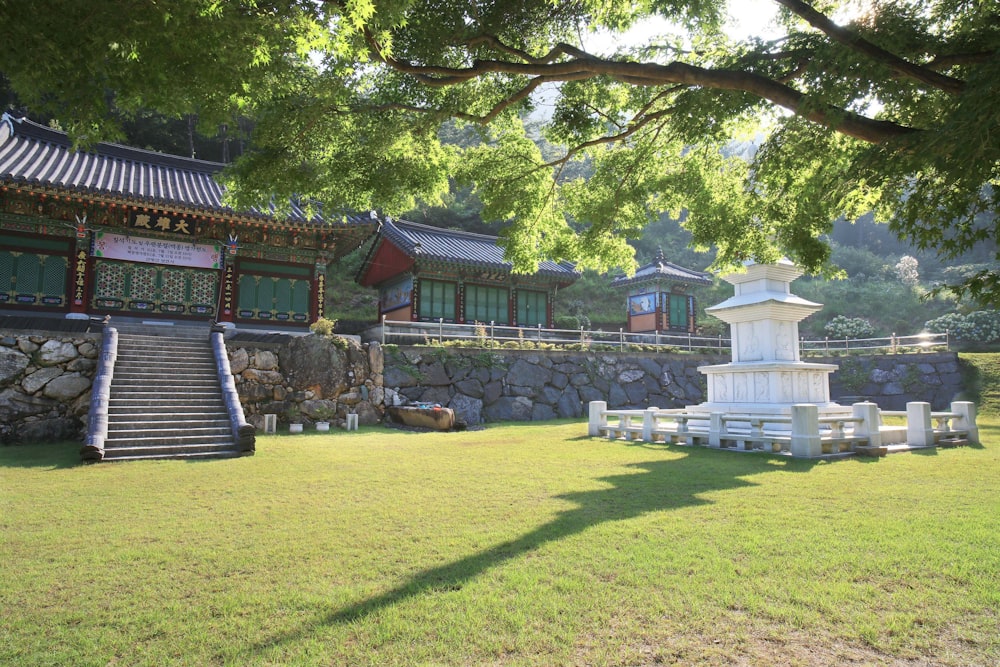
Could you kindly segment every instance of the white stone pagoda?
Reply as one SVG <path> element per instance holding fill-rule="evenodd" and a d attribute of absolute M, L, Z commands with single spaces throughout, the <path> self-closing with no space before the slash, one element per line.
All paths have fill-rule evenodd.
<path fill-rule="evenodd" d="M 787 259 L 775 264 L 749 264 L 744 272 L 725 275 L 723 279 L 735 286 L 735 296 L 705 310 L 731 325 L 732 363 L 705 366 L 698 369 L 707 376 L 708 401 L 687 409 L 696 412 L 743 413 L 788 415 L 795 404 L 814 404 L 822 415 L 850 413 L 851 408 L 830 401 L 829 375 L 837 369 L 836 365 L 800 361 L 798 323 L 809 315 L 821 309 L 821 305 L 791 294 L 790 283 L 803 272 Z"/>

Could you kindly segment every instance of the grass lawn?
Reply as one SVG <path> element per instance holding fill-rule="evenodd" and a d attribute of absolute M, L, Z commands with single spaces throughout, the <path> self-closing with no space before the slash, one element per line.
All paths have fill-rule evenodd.
<path fill-rule="evenodd" d="M 585 437 L 585 423 L 514 424 L 455 434 L 413 434 L 375 428 L 349 433 L 261 437 L 255 457 L 234 460 L 79 465 L 75 445 L 0 447 L 0 665 L 519 665 L 788 664 L 997 665 L 1000 655 L 1000 419 L 984 419 L 984 446 L 823 463 L 674 446 L 629 444 Z"/>

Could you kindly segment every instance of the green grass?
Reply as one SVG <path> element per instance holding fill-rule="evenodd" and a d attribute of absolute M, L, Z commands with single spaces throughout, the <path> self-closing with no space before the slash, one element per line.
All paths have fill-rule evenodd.
<path fill-rule="evenodd" d="M 374 428 L 352 433 L 261 437 L 255 457 L 234 460 L 77 465 L 75 445 L 0 447 L 0 665 L 412 665 L 894 664 L 989 665 L 1000 663 L 1000 419 L 983 420 L 984 446 L 827 463 L 587 438 L 584 423 L 514 424 L 454 434 L 413 434 Z"/>
<path fill-rule="evenodd" d="M 971 367 L 973 377 L 969 378 L 971 387 L 969 400 L 976 401 L 980 413 L 991 415 L 1000 415 L 1000 353 L 961 353 L 959 356 L 967 367 Z"/>

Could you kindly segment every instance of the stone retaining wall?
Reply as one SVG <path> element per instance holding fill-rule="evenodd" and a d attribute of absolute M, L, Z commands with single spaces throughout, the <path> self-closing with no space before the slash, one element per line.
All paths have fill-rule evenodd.
<path fill-rule="evenodd" d="M 583 416 L 590 400 L 606 401 L 610 409 L 679 408 L 705 401 L 705 378 L 698 370 L 699 365 L 727 363 L 729 357 L 649 353 L 594 353 L 514 350 L 476 351 L 451 348 L 402 347 L 387 353 L 384 379 L 386 403 L 435 403 L 455 409 L 458 416 L 469 423 L 550 419 Z M 863 399 L 871 400 L 888 410 L 903 410 L 907 401 L 927 401 L 936 410 L 945 410 L 962 391 L 962 377 L 957 357 L 954 353 L 808 359 L 841 366 L 831 377 L 831 397 L 847 404 Z"/>
<path fill-rule="evenodd" d="M 839 365 L 838 370 L 831 375 L 831 395 L 835 401 L 848 404 L 860 397 L 877 403 L 883 410 L 905 410 L 907 401 L 929 402 L 933 410 L 940 411 L 949 409 L 951 402 L 962 397 L 964 390 L 964 379 L 960 362 L 956 353 L 922 353 L 874 356 L 857 356 L 825 358 L 819 361 Z"/>
<path fill-rule="evenodd" d="M 362 346 L 351 338 L 330 338 L 322 336 L 289 337 L 285 343 L 264 345 L 227 342 L 231 368 L 248 423 L 263 431 L 264 414 L 278 414 L 280 422 L 287 423 L 295 414 L 304 422 L 328 421 L 343 424 L 348 413 L 357 414 L 359 423 L 371 425 L 380 422 L 384 409 L 382 373 L 383 359 L 381 347 L 376 343 Z"/>
<path fill-rule="evenodd" d="M 9 333 L 0 337 L 0 442 L 8 443 L 40 441 L 82 440 L 89 408 L 90 390 L 100 348 L 100 335 L 70 335 L 54 337 L 50 334 L 36 333 Z"/>
<path fill-rule="evenodd" d="M 358 414 L 361 425 L 380 422 L 386 405 L 421 402 L 451 407 L 469 424 L 515 420 L 543 420 L 562 417 L 580 418 L 590 400 L 605 400 L 610 408 L 681 407 L 705 401 L 705 382 L 698 366 L 728 362 L 728 358 L 714 355 L 504 350 L 388 346 L 386 353 L 377 343 L 362 345 L 351 339 L 301 335 L 276 343 L 258 344 L 227 341 L 232 369 L 248 422 L 262 430 L 265 413 L 276 413 L 287 423 L 291 407 L 308 423 L 323 420 L 343 423 L 348 413 Z M 82 440 L 100 341 L 98 333 L 69 335 L 9 332 L 0 339 L 0 442 Z M 831 377 L 831 396 L 845 405 L 863 398 L 876 401 L 883 409 L 904 409 L 907 401 L 925 401 L 942 411 L 962 392 L 963 371 L 955 353 L 809 358 L 841 366 Z"/>
<path fill-rule="evenodd" d="M 580 352 L 498 350 L 478 351 L 449 348 L 413 348 L 403 348 L 387 353 L 384 380 L 387 403 L 415 402 L 440 404 L 455 409 L 458 417 L 471 424 L 501 421 L 541 420 L 583 416 L 590 400 L 606 400 L 611 406 L 674 407 L 700 401 L 704 393 L 703 377 L 697 370 L 698 365 L 719 362 L 715 357 L 620 353 L 587 354 Z"/>

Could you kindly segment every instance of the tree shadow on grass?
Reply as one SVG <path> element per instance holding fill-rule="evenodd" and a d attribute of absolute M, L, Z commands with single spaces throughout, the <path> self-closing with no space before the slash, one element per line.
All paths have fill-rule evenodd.
<path fill-rule="evenodd" d="M 310 633 L 325 626 L 351 623 L 411 598 L 427 593 L 461 589 L 469 581 L 481 574 L 530 553 L 544 545 L 578 534 L 591 527 L 605 523 L 626 520 L 653 512 L 669 511 L 713 502 L 703 494 L 757 485 L 743 478 L 768 472 L 807 472 L 817 462 L 764 456 L 730 456 L 698 448 L 689 449 L 662 445 L 647 445 L 652 449 L 680 450 L 686 455 L 677 459 L 648 461 L 628 465 L 634 472 L 597 478 L 610 486 L 599 489 L 558 495 L 553 497 L 572 502 L 574 507 L 559 514 L 555 519 L 516 538 L 448 563 L 423 570 L 392 590 L 335 610 L 297 629 L 255 645 L 254 652 L 306 639 Z"/>
<path fill-rule="evenodd" d="M 0 468 L 48 468 L 53 470 L 70 468 L 85 465 L 80 458 L 80 444 L 71 442 L 56 443 L 0 445 Z"/>

